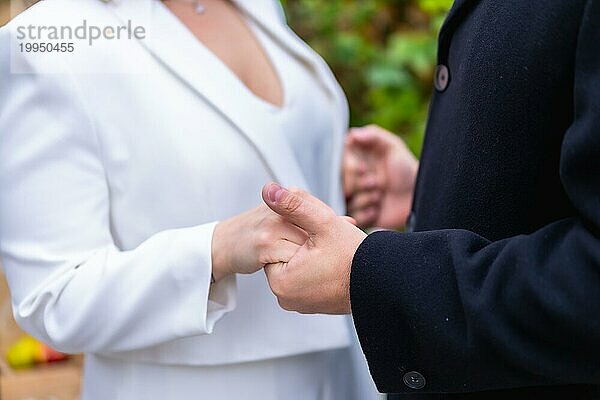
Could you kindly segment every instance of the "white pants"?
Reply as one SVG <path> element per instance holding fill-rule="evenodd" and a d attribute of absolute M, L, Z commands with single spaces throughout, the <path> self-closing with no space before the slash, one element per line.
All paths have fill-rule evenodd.
<path fill-rule="evenodd" d="M 180 366 L 136 363 L 93 355 L 86 357 L 82 400 L 243 400 L 338 400 L 363 399 L 364 395 L 356 385 L 357 376 L 352 359 L 352 348 L 341 349 L 300 355 L 262 361 L 218 366 Z M 373 391 L 371 399 L 377 398 Z"/>

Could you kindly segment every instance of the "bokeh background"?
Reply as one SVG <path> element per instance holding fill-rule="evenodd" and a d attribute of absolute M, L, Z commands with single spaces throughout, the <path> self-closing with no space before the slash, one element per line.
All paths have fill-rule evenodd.
<path fill-rule="evenodd" d="M 330 65 L 346 92 L 351 106 L 351 122 L 354 126 L 376 123 L 402 136 L 415 154 L 419 156 L 424 134 L 437 51 L 437 35 L 446 14 L 454 0 L 283 0 L 289 22 L 294 30 L 325 58 Z"/>
<path fill-rule="evenodd" d="M 289 23 L 295 31 L 320 53 L 331 66 L 346 92 L 351 105 L 351 119 L 354 126 L 370 123 L 376 123 L 402 136 L 414 152 L 419 156 L 423 137 L 429 99 L 432 89 L 432 77 L 435 65 L 437 32 L 454 0 L 283 0 Z M 9 0 L 0 0 L 0 26 L 9 19 Z"/>

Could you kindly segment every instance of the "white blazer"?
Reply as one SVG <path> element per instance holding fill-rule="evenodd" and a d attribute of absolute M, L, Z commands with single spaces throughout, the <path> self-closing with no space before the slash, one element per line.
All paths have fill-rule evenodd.
<path fill-rule="evenodd" d="M 143 362 L 189 365 L 214 365 L 271 358 L 348 346 L 352 340 L 347 318 L 339 316 L 304 316 L 279 309 L 262 273 L 234 277 L 210 287 L 211 237 L 216 222 L 260 204 L 260 189 L 268 179 L 307 188 L 304 178 L 284 135 L 265 135 L 270 125 L 247 110 L 242 100 L 229 95 L 227 84 L 218 79 L 222 67 L 160 2 L 153 0 L 122 0 L 109 4 L 96 0 L 45 0 L 36 5 L 0 30 L 0 251 L 12 294 L 15 317 L 22 327 L 61 351 L 94 353 Z M 285 25 L 279 3 L 272 0 L 234 0 L 237 5 L 310 68 L 333 102 L 335 122 L 330 159 L 330 188 L 325 200 L 339 213 L 345 211 L 339 176 L 343 138 L 348 122 L 347 101 L 327 65 Z M 21 53 L 16 45 L 19 25 L 80 25 L 83 18 L 98 26 L 126 24 L 130 20 L 147 28 L 150 40 L 97 41 L 91 49 L 78 41 L 74 52 L 66 55 Z M 29 74 L 10 74 L 14 71 L 29 70 Z"/>

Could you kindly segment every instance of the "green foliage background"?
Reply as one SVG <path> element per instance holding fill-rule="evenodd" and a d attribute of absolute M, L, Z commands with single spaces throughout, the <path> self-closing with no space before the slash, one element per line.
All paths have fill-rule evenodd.
<path fill-rule="evenodd" d="M 437 51 L 437 35 L 446 14 L 454 0 L 283 0 L 289 24 L 296 32 L 324 57 L 332 68 L 347 94 L 351 107 L 351 122 L 354 127 L 374 122 L 401 135 L 416 154 L 420 154 L 430 98 Z"/>

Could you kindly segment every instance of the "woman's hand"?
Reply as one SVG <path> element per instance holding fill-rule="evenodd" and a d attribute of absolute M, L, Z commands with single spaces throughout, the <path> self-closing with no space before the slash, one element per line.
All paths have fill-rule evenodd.
<path fill-rule="evenodd" d="M 219 223 L 215 228 L 212 243 L 212 264 L 214 279 L 218 281 L 228 275 L 235 274 L 252 274 L 262 269 L 265 264 L 277 263 L 282 262 L 287 263 L 301 246 L 307 241 L 308 235 L 301 229 L 285 221 L 263 204 L 258 207 Z"/>
<path fill-rule="evenodd" d="M 402 227 L 405 223 L 410 211 L 418 167 L 418 162 L 404 143 L 401 138 L 375 125 L 370 125 L 365 127 L 352 129 L 347 137 L 343 167 L 344 188 L 349 214 L 353 216 L 361 227 L 370 227 L 374 226 L 392 229 Z"/>

